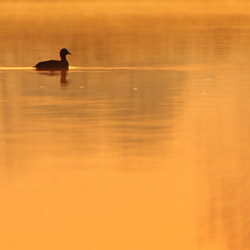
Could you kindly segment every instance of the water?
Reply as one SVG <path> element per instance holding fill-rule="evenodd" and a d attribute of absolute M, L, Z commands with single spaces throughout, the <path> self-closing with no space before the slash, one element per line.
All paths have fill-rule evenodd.
<path fill-rule="evenodd" d="M 5 250 L 36 249 L 106 249 L 133 250 L 142 249 L 243 250 L 249 248 L 249 213 L 250 205 L 248 197 L 249 186 L 250 110 L 250 76 L 249 72 L 250 32 L 249 19 L 243 7 L 237 4 L 227 13 L 223 13 L 222 8 L 212 1 L 210 9 L 194 1 L 192 10 L 183 8 L 180 1 L 177 10 L 174 4 L 160 2 L 156 6 L 146 2 L 142 5 L 108 2 L 82 3 L 78 2 L 57 4 L 20 1 L 16 4 L 2 3 L 0 35 L 0 183 L 1 204 L 0 209 L 0 247 Z M 37 72 L 31 67 L 39 61 L 59 58 L 59 50 L 65 46 L 73 55 L 68 57 L 71 66 L 66 75 L 60 72 Z M 206 10 L 204 15 L 199 15 L 199 10 Z M 168 4 L 170 9 L 160 8 Z"/>

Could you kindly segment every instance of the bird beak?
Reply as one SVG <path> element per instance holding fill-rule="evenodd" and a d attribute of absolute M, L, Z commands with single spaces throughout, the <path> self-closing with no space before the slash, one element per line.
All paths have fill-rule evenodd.
<path fill-rule="evenodd" d="M 73 54 L 71 54 L 68 50 L 68 54 L 71 55 Z"/>

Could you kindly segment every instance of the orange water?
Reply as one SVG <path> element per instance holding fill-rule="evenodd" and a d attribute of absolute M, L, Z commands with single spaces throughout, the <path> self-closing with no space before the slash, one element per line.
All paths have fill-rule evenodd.
<path fill-rule="evenodd" d="M 248 6 L 212 3 L 208 6 L 198 1 L 188 3 L 193 9 L 184 7 L 183 2 L 174 3 L 166 2 L 117 3 L 106 1 L 82 4 L 80 1 L 56 4 L 40 2 L 19 1 L 19 3 L 1 3 L 0 50 L 0 217 L 0 249 L 7 250 L 81 249 L 88 250 L 167 250 L 249 250 L 249 210 L 250 122 L 250 28 L 247 14 Z M 31 67 L 39 61 L 59 58 L 59 50 L 65 46 L 73 55 L 68 57 L 71 66 L 66 75 L 56 72 L 37 72 Z"/>

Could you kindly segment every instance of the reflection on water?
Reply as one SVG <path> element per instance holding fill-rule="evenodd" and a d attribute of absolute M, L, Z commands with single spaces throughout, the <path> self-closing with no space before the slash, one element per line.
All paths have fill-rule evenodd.
<path fill-rule="evenodd" d="M 156 249 L 229 250 L 249 248 L 248 212 L 250 205 L 248 200 L 249 166 L 250 88 L 249 59 L 250 43 L 249 20 L 248 16 L 224 15 L 163 15 L 164 9 L 157 14 L 154 6 L 151 15 L 142 10 L 140 15 L 128 10 L 129 15 L 118 15 L 105 8 L 103 15 L 96 15 L 90 3 L 80 4 L 75 12 L 69 7 L 67 14 L 62 11 L 67 4 L 54 8 L 50 3 L 36 5 L 23 4 L 21 11 L 16 14 L 15 10 L 20 4 L 13 6 L 6 2 L 1 6 L 7 10 L 0 18 L 3 24 L 0 29 L 0 46 L 2 55 L 0 59 L 0 192 L 1 196 L 0 219 L 1 249 L 94 249 Z M 40 72 L 29 67 L 38 61 L 56 56 L 59 48 L 68 47 L 72 54 L 69 71 Z M 113 7 L 122 12 L 115 3 L 110 3 Z"/>
<path fill-rule="evenodd" d="M 67 79 L 67 71 L 61 71 L 61 73 L 60 82 L 62 87 L 67 87 L 68 82 Z"/>
<path fill-rule="evenodd" d="M 68 84 L 67 77 L 67 70 L 63 70 L 59 71 L 38 71 L 39 74 L 49 76 L 55 76 L 60 74 L 60 83 L 62 88 L 66 88 Z"/>

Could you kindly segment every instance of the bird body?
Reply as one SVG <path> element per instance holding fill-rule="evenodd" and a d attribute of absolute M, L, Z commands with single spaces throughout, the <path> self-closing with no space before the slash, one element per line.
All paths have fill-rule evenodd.
<path fill-rule="evenodd" d="M 57 60 L 48 60 L 50 61 L 45 61 L 37 63 L 34 67 L 38 69 L 36 70 L 49 70 L 53 71 L 58 70 L 63 70 L 63 69 L 67 70 L 69 65 L 67 61 L 65 62 Z"/>
<path fill-rule="evenodd" d="M 68 70 L 69 64 L 66 58 L 66 55 L 71 54 L 68 50 L 64 48 L 65 49 L 61 49 L 60 53 L 61 61 L 57 60 L 55 60 L 43 61 L 38 63 L 34 66 L 37 70 L 48 71 L 66 70 Z"/>

